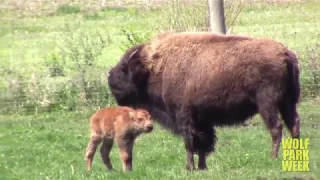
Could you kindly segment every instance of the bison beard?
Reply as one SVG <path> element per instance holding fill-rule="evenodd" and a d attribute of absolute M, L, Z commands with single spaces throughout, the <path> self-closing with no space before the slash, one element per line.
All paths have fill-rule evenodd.
<path fill-rule="evenodd" d="M 161 125 L 184 138 L 187 155 L 187 169 L 194 169 L 194 153 L 199 155 L 198 169 L 206 169 L 206 158 L 208 154 L 214 151 L 215 137 L 215 126 L 238 124 L 259 113 L 270 131 L 272 139 L 271 157 L 277 158 L 282 134 L 282 124 L 279 120 L 277 113 L 279 111 L 284 122 L 294 138 L 299 138 L 300 130 L 300 122 L 296 107 L 299 100 L 300 92 L 298 61 L 295 54 L 281 44 L 270 39 L 235 36 L 219 35 L 208 33 L 188 33 L 170 33 L 153 39 L 148 42 L 134 46 L 126 52 L 117 65 L 110 70 L 108 78 L 109 86 L 119 105 L 124 105 L 143 108 L 149 111 L 154 119 L 158 121 Z"/>

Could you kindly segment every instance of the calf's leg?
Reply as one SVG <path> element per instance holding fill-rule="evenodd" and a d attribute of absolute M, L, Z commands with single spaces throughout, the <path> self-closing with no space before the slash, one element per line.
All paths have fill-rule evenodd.
<path fill-rule="evenodd" d="M 91 136 L 86 150 L 85 160 L 87 161 L 87 169 L 90 171 L 92 167 L 92 163 L 94 156 L 95 153 L 98 146 L 101 142 L 101 138 L 97 136 Z"/>
<path fill-rule="evenodd" d="M 104 139 L 101 147 L 100 150 L 101 157 L 104 163 L 108 169 L 109 170 L 113 170 L 113 169 L 110 159 L 110 152 L 112 148 L 113 144 L 113 139 Z"/>
<path fill-rule="evenodd" d="M 121 161 L 122 161 L 122 167 L 123 171 L 132 171 L 132 154 L 134 143 L 134 139 L 121 138 L 117 138 L 117 143 L 119 148 Z"/>

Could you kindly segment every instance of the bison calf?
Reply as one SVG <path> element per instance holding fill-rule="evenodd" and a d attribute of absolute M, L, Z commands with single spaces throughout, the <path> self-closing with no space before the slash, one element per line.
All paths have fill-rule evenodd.
<path fill-rule="evenodd" d="M 90 119 L 90 125 L 91 135 L 89 143 L 87 147 L 85 158 L 87 162 L 87 169 L 91 171 L 93 157 L 98 146 L 102 142 L 100 150 L 102 160 L 109 170 L 113 169 L 112 165 L 110 161 L 109 155 L 115 140 L 119 147 L 120 155 L 121 158 L 123 171 L 132 171 L 132 152 L 135 138 L 142 133 L 148 133 L 152 131 L 153 127 L 151 116 L 147 111 L 139 109 L 135 110 L 131 108 L 123 106 L 119 107 L 115 107 L 103 108 L 99 110 L 92 115 Z"/>

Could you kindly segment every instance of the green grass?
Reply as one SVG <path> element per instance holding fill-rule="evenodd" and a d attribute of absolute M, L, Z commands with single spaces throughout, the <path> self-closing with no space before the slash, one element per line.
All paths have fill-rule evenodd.
<path fill-rule="evenodd" d="M 36 116 L 11 116 L 1 115 L 0 125 L 1 129 L 1 147 L 0 154 L 1 158 L 0 165 L 3 179 L 128 179 L 243 179 L 254 179 L 259 176 L 271 178 L 290 177 L 320 177 L 320 159 L 319 155 L 320 143 L 319 139 L 320 115 L 316 107 L 319 107 L 320 103 L 315 101 L 301 104 L 299 110 L 302 119 L 301 130 L 301 136 L 310 138 L 310 172 L 303 173 L 281 172 L 282 148 L 279 152 L 280 156 L 279 160 L 269 160 L 271 138 L 259 116 L 251 121 L 252 126 L 246 127 L 234 127 L 218 128 L 217 134 L 218 140 L 215 153 L 211 154 L 208 159 L 208 171 L 202 171 L 188 172 L 184 169 L 185 165 L 185 153 L 182 139 L 175 137 L 158 125 L 152 133 L 140 136 L 137 140 L 134 148 L 133 173 L 121 173 L 121 165 L 117 145 L 111 153 L 111 159 L 116 171 L 108 172 L 101 161 L 99 151 L 96 155 L 93 164 L 93 170 L 90 174 L 85 169 L 84 152 L 89 139 L 88 118 L 90 114 L 60 113 L 45 114 Z M 285 129 L 285 138 L 290 134 Z"/>
<path fill-rule="evenodd" d="M 311 177 L 320 178 L 320 140 L 320 120 L 320 104 L 319 99 L 304 101 L 299 107 L 302 122 L 301 129 L 302 137 L 310 137 L 310 172 L 302 173 L 282 172 L 281 167 L 282 149 L 279 160 L 270 160 L 269 156 L 271 144 L 270 136 L 259 116 L 252 120 L 252 127 L 234 127 L 218 128 L 217 134 L 218 140 L 215 153 L 208 157 L 208 171 L 187 172 L 185 168 L 185 152 L 182 139 L 174 136 L 157 125 L 153 133 L 139 137 L 136 143 L 134 151 L 134 171 L 130 173 L 122 173 L 116 145 L 111 154 L 111 159 L 117 172 L 108 172 L 101 161 L 99 153 L 95 157 L 92 174 L 85 170 L 84 153 L 89 138 L 88 123 L 89 113 L 64 112 L 60 111 L 35 115 L 16 114 L 0 114 L 0 179 L 95 179 L 255 179 L 259 176 L 269 178 L 292 177 Z M 109 67 L 116 63 L 123 52 L 121 48 L 126 37 L 121 33 L 121 29 L 129 29 L 141 33 L 155 32 L 153 25 L 159 22 L 162 18 L 157 11 L 145 12 L 143 16 L 137 9 L 106 9 L 93 13 L 84 13 L 77 8 L 67 7 L 60 8 L 57 16 L 35 17 L 18 17 L 13 11 L 0 11 L 0 68 L 13 70 L 29 81 L 32 73 L 42 74 L 48 70 L 45 64 L 51 54 L 55 53 L 66 32 L 65 24 L 69 25 L 74 33 L 100 30 L 111 37 L 111 41 L 99 57 L 97 63 L 98 70 L 89 71 L 97 77 Z M 320 4 L 316 1 L 309 1 L 304 3 L 274 6 L 265 5 L 245 7 L 236 24 L 232 29 L 232 33 L 250 35 L 258 37 L 269 37 L 282 42 L 297 53 L 301 61 L 301 79 L 307 85 L 310 79 L 307 66 L 308 54 L 306 50 L 320 41 L 320 21 L 319 14 Z M 64 81 L 63 77 L 58 78 L 44 78 L 43 81 L 48 84 L 57 81 Z M 1 79 L 1 91 L 8 87 L 7 76 Z M 0 99 L 0 108 L 13 106 L 13 102 L 4 102 Z M 289 135 L 286 129 L 285 136 Z"/>

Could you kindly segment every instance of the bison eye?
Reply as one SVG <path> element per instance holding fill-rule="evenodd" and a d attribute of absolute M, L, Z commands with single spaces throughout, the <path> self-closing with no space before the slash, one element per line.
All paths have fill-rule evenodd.
<path fill-rule="evenodd" d="M 144 120 L 143 118 L 138 118 L 139 123 L 140 122 Z"/>
<path fill-rule="evenodd" d="M 126 74 L 128 73 L 128 68 L 126 66 L 122 66 L 121 69 L 122 72 Z"/>

